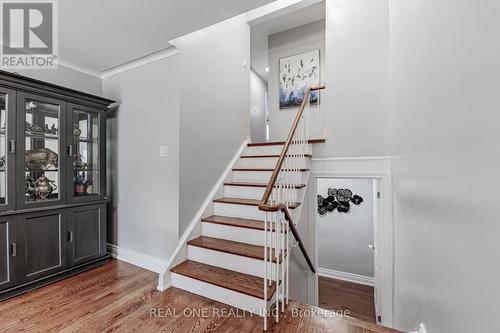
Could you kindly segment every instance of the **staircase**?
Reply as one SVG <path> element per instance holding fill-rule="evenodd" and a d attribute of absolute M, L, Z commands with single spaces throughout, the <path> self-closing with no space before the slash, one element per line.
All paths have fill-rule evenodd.
<path fill-rule="evenodd" d="M 309 177 L 312 144 L 324 141 L 309 141 L 307 133 L 307 118 L 304 111 L 309 103 L 309 92 L 323 88 L 308 89 L 290 132 L 288 139 L 284 142 L 249 143 L 240 156 L 229 177 L 223 185 L 223 196 L 213 200 L 212 215 L 201 218 L 201 235 L 187 241 L 187 259 L 170 269 L 172 286 L 260 315 L 264 318 L 264 329 L 267 329 L 267 319 L 272 315 L 278 322 L 280 313 L 288 302 L 288 262 L 292 249 L 292 241 L 297 243 L 311 271 L 315 272 L 314 268 L 295 227 L 299 216 Z"/>

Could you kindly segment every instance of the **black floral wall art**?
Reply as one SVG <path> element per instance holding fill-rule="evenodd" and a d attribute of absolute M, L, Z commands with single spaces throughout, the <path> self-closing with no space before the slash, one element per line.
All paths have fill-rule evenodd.
<path fill-rule="evenodd" d="M 328 188 L 328 195 L 325 199 L 322 195 L 317 195 L 318 213 L 322 216 L 329 212 L 336 211 L 340 213 L 349 213 L 351 208 L 351 203 L 355 205 L 359 205 L 363 202 L 363 198 L 357 195 L 353 195 L 352 191 L 348 189 L 342 189 Z"/>

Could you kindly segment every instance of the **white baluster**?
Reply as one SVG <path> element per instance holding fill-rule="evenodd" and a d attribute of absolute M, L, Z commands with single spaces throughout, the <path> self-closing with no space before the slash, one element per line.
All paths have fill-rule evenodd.
<path fill-rule="evenodd" d="M 267 225 L 268 217 L 268 212 L 265 213 L 264 228 L 264 239 L 265 237 L 264 246 L 264 285 L 263 283 L 264 291 L 264 313 L 263 311 L 264 319 L 264 330 L 267 330 L 267 288 L 268 290 L 267 281 L 267 255 L 268 247 L 267 249 L 268 243 Z"/>

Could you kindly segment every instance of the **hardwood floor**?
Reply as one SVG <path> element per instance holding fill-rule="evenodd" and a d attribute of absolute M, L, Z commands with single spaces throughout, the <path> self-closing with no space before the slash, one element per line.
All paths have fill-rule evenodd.
<path fill-rule="evenodd" d="M 262 332 L 262 318 L 211 300 L 172 287 L 163 293 L 156 290 L 157 275 L 153 273 L 125 263 L 114 260 L 108 264 L 0 303 L 0 332 L 166 332 Z M 271 324 L 268 332 L 324 332 L 347 333 L 384 333 L 399 332 L 353 319 L 339 319 L 330 317 L 319 309 L 296 302 L 290 302 L 287 311 L 279 324 Z"/>
<path fill-rule="evenodd" d="M 331 310 L 349 310 L 351 316 L 372 323 L 376 323 L 374 301 L 374 291 L 373 287 L 324 277 L 319 277 L 319 307 Z"/>

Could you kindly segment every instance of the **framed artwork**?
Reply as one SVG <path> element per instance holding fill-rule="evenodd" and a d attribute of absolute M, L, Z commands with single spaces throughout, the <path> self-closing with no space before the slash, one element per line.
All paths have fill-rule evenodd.
<path fill-rule="evenodd" d="M 306 89 L 311 86 L 316 86 L 320 84 L 320 73 L 319 50 L 312 51 L 297 55 L 287 57 L 279 59 L 279 97 L 280 109 L 300 106 L 304 97 Z M 310 99 L 311 104 L 318 104 L 318 91 L 311 92 Z"/>

